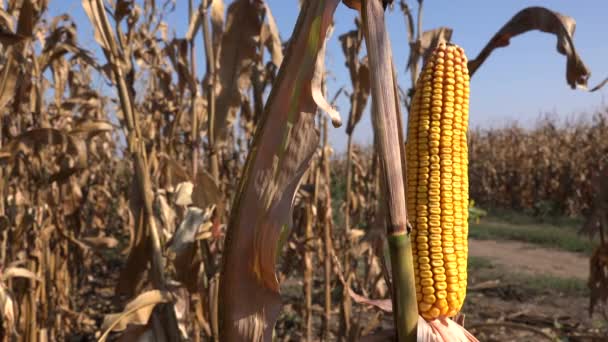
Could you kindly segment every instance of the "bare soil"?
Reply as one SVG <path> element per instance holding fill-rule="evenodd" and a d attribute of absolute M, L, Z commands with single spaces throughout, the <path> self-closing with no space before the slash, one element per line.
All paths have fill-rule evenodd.
<path fill-rule="evenodd" d="M 586 280 L 589 274 L 589 260 L 587 256 L 581 254 L 540 247 L 537 245 L 515 241 L 477 240 L 469 240 L 469 255 L 472 257 L 481 257 L 491 259 L 492 263 L 523 273 L 549 275 L 564 278 L 574 278 Z"/>
<path fill-rule="evenodd" d="M 582 254 L 557 250 L 527 243 L 501 240 L 469 240 L 469 257 L 486 259 L 487 265 L 469 268 L 469 288 L 463 311 L 466 315 L 465 326 L 481 341 L 550 341 L 549 336 L 555 341 L 608 341 L 605 318 L 597 313 L 592 316 L 588 313 L 589 297 L 584 285 L 587 279 L 589 271 L 588 257 Z M 578 284 L 576 288 L 567 288 L 564 284 Z"/>

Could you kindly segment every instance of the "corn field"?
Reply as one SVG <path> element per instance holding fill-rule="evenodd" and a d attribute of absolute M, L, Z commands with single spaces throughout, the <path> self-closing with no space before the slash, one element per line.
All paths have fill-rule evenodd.
<path fill-rule="evenodd" d="M 595 194 L 593 180 L 598 177 L 601 169 L 607 165 L 608 147 L 608 117 L 604 111 L 596 113 L 590 120 L 573 120 L 561 123 L 556 118 L 544 117 L 530 130 L 514 125 L 500 129 L 471 131 L 470 150 L 471 165 L 470 174 L 472 198 L 483 206 L 492 207 L 511 208 L 528 211 L 536 215 L 568 215 L 577 216 L 588 214 L 593 205 Z"/>
<path fill-rule="evenodd" d="M 388 259 L 387 234 L 409 234 L 405 200 L 405 175 L 405 129 L 418 75 L 433 49 L 451 40 L 452 30 L 444 27 L 421 33 L 422 2 L 418 0 L 418 15 L 406 1 L 352 0 L 300 1 L 300 13 L 291 36 L 280 35 L 269 5 L 264 0 L 140 1 L 81 0 L 101 55 L 97 56 L 80 45 L 84 35 L 69 13 L 51 17 L 48 8 L 61 5 L 59 1 L 40 0 L 0 1 L 0 294 L 1 341 L 260 341 L 389 339 L 415 337 L 417 316 L 415 292 L 401 292 L 396 269 L 404 262 L 413 288 L 412 253 L 405 259 Z M 470 197 L 484 207 L 503 207 L 582 216 L 603 208 L 601 192 L 591 181 L 608 156 L 606 114 L 598 113 L 591 122 L 563 125 L 546 120 L 530 131 L 515 127 L 468 133 Z M 523 10 L 507 23 L 475 58 L 471 50 L 468 67 L 471 78 L 494 49 L 503 47 L 510 38 L 530 30 L 541 30 L 560 37 L 569 86 L 585 88 L 589 72 L 574 48 L 570 18 L 537 6 Z M 412 85 L 397 85 L 382 13 L 404 16 L 411 53 L 407 63 Z M 330 94 L 324 68 L 325 44 L 331 34 L 338 34 L 351 84 Z M 387 122 L 374 118 L 375 145 L 358 147 L 352 139 L 362 115 L 378 115 L 388 102 Z M 331 32 L 335 7 L 345 5 L 360 13 L 350 32 Z M 188 32 L 177 38 L 164 18 L 176 6 L 188 7 Z M 346 155 L 337 155 L 327 137 L 332 125 L 344 129 L 349 141 Z M 598 306 L 608 298 L 608 277 L 598 272 Z M 348 96 L 351 108 L 334 108 L 340 96 Z M 588 224 L 590 234 L 598 233 L 606 222 Z M 414 306 L 402 307 L 402 298 Z M 372 102 L 371 114 L 364 110 Z"/>

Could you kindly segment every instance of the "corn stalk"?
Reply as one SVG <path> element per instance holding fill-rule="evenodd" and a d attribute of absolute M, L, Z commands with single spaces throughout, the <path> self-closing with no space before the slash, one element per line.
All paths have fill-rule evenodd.
<path fill-rule="evenodd" d="M 324 214 L 321 221 L 323 229 L 324 263 L 324 311 L 323 332 L 322 336 L 324 340 L 328 340 L 330 336 L 331 312 L 332 307 L 331 294 L 332 290 L 331 286 L 332 274 L 332 215 L 330 185 L 330 173 L 328 137 L 328 120 L 324 117 L 322 128 L 323 129 L 321 162 L 325 188 L 323 189 L 325 202 L 324 205 Z"/>
<path fill-rule="evenodd" d="M 377 140 L 383 184 L 387 206 L 386 232 L 390 250 L 393 288 L 393 305 L 395 325 L 399 341 L 416 341 L 417 322 L 418 318 L 412 254 L 407 223 L 405 192 L 403 133 L 400 128 L 398 113 L 398 99 L 396 93 L 391 47 L 384 21 L 384 10 L 379 0 L 362 0 L 363 27 L 370 65 L 371 91 L 373 102 L 372 119 Z"/>
<path fill-rule="evenodd" d="M 130 61 L 121 52 L 106 14 L 105 8 L 102 0 L 83 0 L 83 5 L 92 23 L 96 29 L 96 35 L 103 43 L 102 47 L 112 71 L 118 93 L 122 111 L 126 120 L 127 139 L 129 150 L 135 161 L 135 172 L 137 180 L 138 197 L 142 202 L 143 221 L 144 225 L 139 228 L 145 230 L 150 241 L 151 251 L 151 272 L 153 285 L 161 291 L 167 291 L 168 287 L 164 272 L 165 263 L 162 255 L 161 242 L 153 210 L 153 192 L 143 135 L 140 129 L 137 115 L 134 107 L 132 95 L 128 87 L 124 69 L 126 65 L 131 65 Z M 167 304 L 164 311 L 167 321 L 166 327 L 169 339 L 177 341 L 181 339 L 173 305 Z M 140 213 L 134 213 L 137 217 Z"/>

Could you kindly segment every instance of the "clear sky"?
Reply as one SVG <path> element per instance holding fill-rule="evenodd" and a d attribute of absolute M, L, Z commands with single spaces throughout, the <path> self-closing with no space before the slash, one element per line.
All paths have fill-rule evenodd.
<path fill-rule="evenodd" d="M 608 88 L 592 93 L 571 89 L 565 81 L 566 57 L 556 52 L 556 37 L 536 30 L 512 39 L 509 47 L 495 50 L 471 80 L 470 127 L 498 127 L 516 120 L 524 126 L 531 126 L 541 114 L 549 113 L 564 118 L 583 113 L 592 113 L 605 105 L 604 97 L 608 94 Z M 608 76 L 608 47 L 603 40 L 608 29 L 608 21 L 604 18 L 608 10 L 608 1 L 602 0 L 575 1 L 571 0 L 499 1 L 463 0 L 459 1 L 427 0 L 424 4 L 423 30 L 446 26 L 455 29 L 451 40 L 464 48 L 469 58 L 474 58 L 496 31 L 519 10 L 529 6 L 543 6 L 574 18 L 577 23 L 574 41 L 578 52 L 592 73 L 589 83 L 590 88 Z M 356 12 L 340 4 L 335 16 L 336 27 L 329 44 L 326 62 L 331 74 L 328 84 L 331 96 L 342 84 L 350 90 L 350 81 L 338 39 L 339 35 L 353 28 Z M 396 1 L 396 7 L 392 12 L 387 12 L 387 24 L 400 84 L 406 89 L 410 83 L 405 67 L 409 50 L 404 18 Z M 86 47 L 96 51 L 91 27 L 82 9 L 80 0 L 58 1 L 50 1 L 51 14 L 70 13 L 78 24 L 81 42 Z M 290 37 L 298 15 L 297 0 L 267 0 L 280 29 L 282 40 Z M 176 0 L 176 10 L 166 20 L 177 36 L 183 37 L 188 25 L 187 0 Z M 371 143 L 372 135 L 368 111 L 355 131 L 356 142 Z M 331 142 L 337 151 L 344 151 L 346 140 L 344 126 L 330 131 Z M 344 95 L 337 103 L 345 123 L 350 105 Z M 417 11 L 417 1 L 409 0 L 410 5 Z M 202 60 L 204 51 L 198 50 Z M 160 5 L 164 0 L 156 0 Z"/>

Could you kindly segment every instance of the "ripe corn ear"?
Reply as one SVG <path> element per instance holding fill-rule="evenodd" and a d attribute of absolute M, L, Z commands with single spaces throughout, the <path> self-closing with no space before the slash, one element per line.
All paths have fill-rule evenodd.
<path fill-rule="evenodd" d="M 466 293 L 467 276 L 468 232 L 468 156 L 467 137 L 469 101 L 469 79 L 466 56 L 462 48 L 451 44 L 440 44 L 428 59 L 417 81 L 408 121 L 408 133 L 406 149 L 407 157 L 407 210 L 413 230 L 411 235 L 419 312 L 427 321 L 441 316 L 452 317 L 461 309 Z"/>

